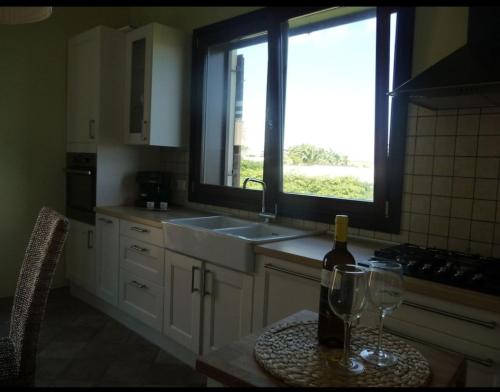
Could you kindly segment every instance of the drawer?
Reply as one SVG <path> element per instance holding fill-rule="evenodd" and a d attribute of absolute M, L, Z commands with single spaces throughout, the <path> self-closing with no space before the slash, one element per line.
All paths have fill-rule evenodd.
<path fill-rule="evenodd" d="M 142 241 L 158 246 L 163 247 L 164 242 L 163 237 L 163 229 L 158 228 L 124 220 L 120 220 L 120 233 L 129 237 Z"/>
<path fill-rule="evenodd" d="M 144 279 L 148 280 L 159 285 L 163 285 L 164 273 L 164 249 L 136 239 L 121 235 L 120 238 L 120 267 L 129 271 Z"/>
<path fill-rule="evenodd" d="M 122 268 L 120 269 L 119 290 L 119 308 L 138 320 L 161 332 L 163 321 L 163 287 L 142 278 Z"/>

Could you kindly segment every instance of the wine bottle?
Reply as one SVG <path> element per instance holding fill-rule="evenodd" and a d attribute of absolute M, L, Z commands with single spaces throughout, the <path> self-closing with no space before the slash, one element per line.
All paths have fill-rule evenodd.
<path fill-rule="evenodd" d="M 355 260 L 351 253 L 347 250 L 347 239 L 348 219 L 348 215 L 336 215 L 335 222 L 335 235 L 333 249 L 324 255 L 321 277 L 321 284 L 318 328 L 318 340 L 320 344 L 330 347 L 343 347 L 344 341 L 344 324 L 342 320 L 332 312 L 328 302 L 328 293 L 330 280 L 334 266 L 340 264 L 356 264 Z"/>

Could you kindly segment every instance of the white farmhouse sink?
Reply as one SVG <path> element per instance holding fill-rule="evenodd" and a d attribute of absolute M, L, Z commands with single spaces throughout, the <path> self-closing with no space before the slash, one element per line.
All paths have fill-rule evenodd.
<path fill-rule="evenodd" d="M 255 257 L 252 245 L 263 243 L 302 237 L 318 234 L 318 231 L 310 231 L 284 227 L 277 225 L 257 222 L 225 216 L 206 216 L 204 217 L 174 219 L 162 222 L 165 242 L 167 248 L 193 257 L 244 272 L 253 272 L 255 267 Z"/>

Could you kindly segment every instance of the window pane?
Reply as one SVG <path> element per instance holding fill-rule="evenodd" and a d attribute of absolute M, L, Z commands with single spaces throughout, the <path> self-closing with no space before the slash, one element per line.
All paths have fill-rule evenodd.
<path fill-rule="evenodd" d="M 374 10 L 361 10 L 355 6 L 326 11 L 327 20 L 317 21 L 322 17 L 317 15 L 313 25 L 305 26 L 295 22 L 289 26 L 300 26 L 289 28 L 283 160 L 283 192 L 366 201 L 373 201 L 374 165 L 375 78 L 376 46 L 376 20 Z M 343 14 L 331 19 L 332 13 Z"/>
<path fill-rule="evenodd" d="M 202 182 L 208 184 L 241 187 L 245 177 L 263 178 L 265 115 L 267 80 L 267 42 L 265 34 L 261 34 L 221 45 L 209 47 L 205 78 L 206 79 L 204 101 L 203 132 Z"/>

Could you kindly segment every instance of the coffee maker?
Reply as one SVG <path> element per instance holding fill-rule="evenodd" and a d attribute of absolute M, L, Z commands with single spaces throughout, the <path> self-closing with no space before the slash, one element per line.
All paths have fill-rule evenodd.
<path fill-rule="evenodd" d="M 167 203 L 169 198 L 170 184 L 170 176 L 168 172 L 154 171 L 139 171 L 136 176 L 136 181 L 139 187 L 139 197 L 135 202 L 135 206 L 143 208 L 163 210 L 167 208 Z"/>

